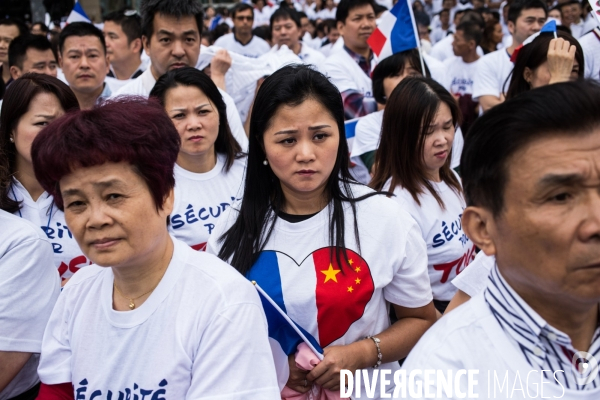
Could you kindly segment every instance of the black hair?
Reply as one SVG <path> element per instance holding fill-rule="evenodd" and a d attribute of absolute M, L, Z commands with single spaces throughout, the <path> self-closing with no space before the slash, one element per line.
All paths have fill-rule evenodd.
<path fill-rule="evenodd" d="M 336 17 L 336 21 L 341 22 L 345 24 L 347 18 L 351 10 L 365 5 L 371 5 L 375 13 L 375 2 L 372 0 L 342 0 L 337 4 Z"/>
<path fill-rule="evenodd" d="M 141 5 L 142 25 L 142 33 L 146 38 L 150 39 L 153 33 L 153 24 L 154 18 L 157 13 L 174 17 L 179 18 L 187 16 L 191 16 L 195 18 L 197 25 L 199 34 L 202 34 L 203 24 L 203 10 L 200 2 L 193 0 L 143 0 Z"/>
<path fill-rule="evenodd" d="M 260 25 L 262 26 L 258 26 L 252 30 L 252 34 L 270 43 L 272 39 L 271 30 L 270 26 L 264 25 Z"/>
<path fill-rule="evenodd" d="M 219 24 L 210 32 L 211 34 L 211 40 L 213 44 L 217 39 L 226 34 L 230 33 L 231 29 L 229 25 L 227 23 L 223 22 Z"/>
<path fill-rule="evenodd" d="M 440 15 L 440 17 L 442 13 L 446 13 L 450 14 L 450 10 L 446 8 L 442 9 L 441 11 L 439 11 L 438 15 Z"/>
<path fill-rule="evenodd" d="M 485 27 L 485 21 L 481 13 L 477 11 L 470 9 L 468 9 L 464 10 L 463 15 L 460 20 L 459 25 L 464 22 L 470 22 L 474 24 L 482 30 L 482 32 Z"/>
<path fill-rule="evenodd" d="M 482 37 L 482 31 L 480 27 L 476 24 L 472 22 L 468 21 L 463 21 L 456 27 L 456 31 L 462 31 L 466 40 L 468 41 L 472 40 L 475 41 L 475 45 L 477 46 L 481 43 Z"/>
<path fill-rule="evenodd" d="M 123 9 L 122 10 L 116 11 L 109 14 L 104 17 L 104 22 L 111 21 L 120 26 L 124 34 L 127 36 L 128 44 L 137 39 L 142 39 L 142 21 L 140 16 L 135 10 Z M 143 52 L 143 45 L 139 51 Z"/>
<path fill-rule="evenodd" d="M 387 100 L 385 96 L 384 85 L 384 79 L 390 77 L 403 74 L 406 62 L 408 61 L 411 67 L 422 74 L 421 75 L 430 77 L 430 72 L 426 64 L 425 67 L 425 71 L 422 70 L 419 53 L 418 49 L 412 49 L 394 54 L 380 61 L 373 71 L 372 76 L 372 82 L 373 96 L 377 103 L 385 105 Z"/>
<path fill-rule="evenodd" d="M 27 27 L 21 20 L 12 18 L 0 18 L 0 26 L 15 26 L 18 28 L 19 32 L 19 36 L 27 34 L 29 31 Z"/>
<path fill-rule="evenodd" d="M 529 9 L 543 9 L 546 16 L 548 15 L 548 11 L 547 6 L 542 0 L 515 0 L 510 4 L 508 14 L 507 20 L 516 25 L 516 21 L 523 11 Z"/>
<path fill-rule="evenodd" d="M 301 27 L 301 23 L 300 18 L 297 11 L 289 7 L 287 8 L 278 8 L 271 16 L 270 19 L 270 29 L 272 30 L 274 22 L 281 19 L 283 20 L 288 19 L 292 20 L 297 26 L 299 28 Z"/>
<path fill-rule="evenodd" d="M 297 14 L 300 19 L 303 18 L 308 18 L 307 14 L 306 13 L 301 11 L 297 11 Z"/>
<path fill-rule="evenodd" d="M 334 166 L 326 184 L 326 194 L 330 205 L 329 228 L 329 237 L 331 245 L 336 247 L 336 257 L 339 263 L 341 255 L 345 256 L 345 234 L 344 203 L 349 201 L 354 217 L 354 232 L 357 243 L 360 249 L 355 203 L 377 192 L 370 193 L 360 198 L 354 198 L 351 187 L 351 183 L 356 183 L 349 173 L 349 151 L 345 136 L 343 103 L 338 90 L 323 74 L 305 65 L 294 64 L 283 67 L 265 79 L 256 96 L 250 121 L 249 149 L 244 192 L 237 219 L 228 231 L 218 239 L 222 244 L 218 256 L 229 263 L 244 275 L 248 272 L 270 238 L 277 216 L 284 208 L 286 199 L 281 188 L 281 183 L 270 167 L 263 164 L 266 156 L 263 144 L 263 136 L 277 111 L 283 106 L 298 106 L 308 99 L 315 99 L 327 110 L 336 121 L 339 134 L 339 145 Z"/>
<path fill-rule="evenodd" d="M 227 119 L 227 114 L 226 105 L 219 90 L 212 80 L 203 72 L 191 67 L 184 67 L 170 71 L 159 78 L 148 96 L 157 98 L 161 105 L 165 106 L 166 98 L 168 91 L 180 86 L 195 87 L 204 93 L 217 109 L 219 116 L 219 130 L 217 138 L 214 145 L 216 153 L 224 154 L 226 156 L 225 169 L 227 172 L 231 167 L 235 159 L 241 156 L 241 147 L 232 134 Z"/>
<path fill-rule="evenodd" d="M 418 11 L 414 13 L 415 24 L 425 26 L 429 27 L 431 20 L 428 14 L 422 11 Z"/>
<path fill-rule="evenodd" d="M 49 32 L 49 28 L 48 27 L 45 23 L 40 21 L 36 21 L 31 25 L 32 29 L 35 25 L 39 25 L 42 32 L 47 34 Z"/>
<path fill-rule="evenodd" d="M 51 42 L 45 37 L 40 35 L 26 34 L 27 35 L 22 35 L 16 38 L 10 43 L 8 52 L 9 66 L 16 66 L 20 69 L 22 69 L 28 48 L 32 48 L 40 51 L 51 50 Z"/>
<path fill-rule="evenodd" d="M 254 9 L 251 5 L 244 3 L 239 3 L 232 8 L 231 14 L 231 18 L 234 19 L 237 13 L 242 12 L 247 10 L 251 10 L 254 17 Z"/>
<path fill-rule="evenodd" d="M 537 69 L 540 65 L 547 61 L 547 56 L 550 43 L 554 36 L 552 33 L 542 33 L 530 43 L 522 47 L 519 51 L 512 71 L 507 81 L 509 84 L 506 94 L 506 99 L 514 97 L 530 89 L 529 83 L 525 81 L 524 74 L 526 67 L 533 71 Z M 584 77 L 584 56 L 582 48 L 577 39 L 573 38 L 570 34 L 556 30 L 557 37 L 561 38 L 569 42 L 576 47 L 575 58 L 579 65 L 579 78 Z"/>
<path fill-rule="evenodd" d="M 97 37 L 101 44 L 104 54 L 106 54 L 106 45 L 103 33 L 96 27 L 92 24 L 87 22 L 74 22 L 68 24 L 61 32 L 59 36 L 58 50 L 62 55 L 64 43 L 67 38 L 73 36 L 81 37 L 88 36 L 93 36 Z"/>
<path fill-rule="evenodd" d="M 489 209 L 496 217 L 503 211 L 505 190 L 508 180 L 511 157 L 530 143 L 536 140 L 559 135 L 574 136 L 578 134 L 585 134 L 600 127 L 600 114 L 596 106 L 600 103 L 600 86 L 595 80 L 583 80 L 553 84 L 525 92 L 494 107 L 475 121 L 466 137 L 461 159 L 461 174 L 467 206 L 477 206 Z"/>

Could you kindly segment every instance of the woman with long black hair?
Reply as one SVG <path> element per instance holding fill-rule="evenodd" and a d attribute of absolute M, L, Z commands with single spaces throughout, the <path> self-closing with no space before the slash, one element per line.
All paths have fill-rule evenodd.
<path fill-rule="evenodd" d="M 452 95 L 432 78 L 406 78 L 393 90 L 384 112 L 380 145 L 376 154 L 377 167 L 370 186 L 376 190 L 384 190 L 395 193 L 393 197 L 417 222 L 427 246 L 428 267 L 435 307 L 443 313 L 457 289 L 449 282 L 470 263 L 475 255 L 475 247 L 462 230 L 461 215 L 466 206 L 459 178 L 450 166 L 452 149 L 456 128 L 460 123 L 460 110 Z"/>
<path fill-rule="evenodd" d="M 258 283 L 288 315 L 324 348 L 324 360 L 308 374 L 298 369 L 290 356 L 288 387 L 299 392 L 309 391 L 313 383 L 330 390 L 339 390 L 341 369 L 366 369 L 372 377 L 373 368 L 399 369 L 398 360 L 403 359 L 436 318 L 426 268 L 426 249 L 416 223 L 392 201 L 353 181 L 348 170 L 348 147 L 345 140 L 343 104 L 339 93 L 324 75 L 306 66 L 293 65 L 282 68 L 265 80 L 256 97 L 251 118 L 248 162 L 243 200 L 232 207 L 220 221 L 209 240 L 207 251 L 216 253 L 248 278 Z M 399 321 L 390 326 L 387 302 L 393 305 Z"/>

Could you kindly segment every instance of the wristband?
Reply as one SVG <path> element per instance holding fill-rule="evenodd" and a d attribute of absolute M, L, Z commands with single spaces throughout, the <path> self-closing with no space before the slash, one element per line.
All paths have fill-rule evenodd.
<path fill-rule="evenodd" d="M 372 336 L 369 336 L 365 339 L 370 339 L 375 343 L 377 350 L 377 355 L 378 359 L 376 363 L 372 368 L 376 369 L 379 368 L 382 362 L 382 354 L 380 348 L 380 339 L 376 337 Z"/>

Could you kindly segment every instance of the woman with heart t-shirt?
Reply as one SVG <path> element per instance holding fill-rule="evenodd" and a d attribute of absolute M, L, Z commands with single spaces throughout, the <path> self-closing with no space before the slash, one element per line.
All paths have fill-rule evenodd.
<path fill-rule="evenodd" d="M 461 217 L 466 206 L 458 176 L 451 169 L 451 152 L 455 134 L 455 128 L 460 122 L 460 111 L 452 95 L 438 83 L 429 78 L 412 78 L 403 80 L 392 92 L 384 113 L 380 146 L 376 155 L 378 165 L 370 186 L 375 189 L 393 192 L 393 197 L 417 222 L 427 246 L 428 268 L 435 306 L 442 314 L 457 290 L 450 282 L 475 258 L 475 247 L 462 230 Z M 420 99 L 420 102 L 407 102 L 406 99 Z"/>
<path fill-rule="evenodd" d="M 233 136 L 227 122 L 226 105 L 217 87 L 207 75 L 194 68 L 181 68 L 164 75 L 156 83 L 150 94 L 159 100 L 180 135 L 181 147 L 174 169 L 175 181 L 175 203 L 170 219 L 169 229 L 172 234 L 196 250 L 204 250 L 209 236 L 218 219 L 233 202 L 240 197 L 243 190 L 241 186 L 247 158 L 241 153 L 241 147 Z"/>
<path fill-rule="evenodd" d="M 300 370 L 293 361 L 295 347 L 289 348 L 282 340 L 272 344 L 280 381 L 294 391 L 305 393 L 315 384 L 325 389 L 340 390 L 340 369 L 366 369 L 371 377 L 375 368 L 400 369 L 397 360 L 403 359 L 436 318 L 426 267 L 426 247 L 415 221 L 393 201 L 353 181 L 348 171 L 348 150 L 344 135 L 344 111 L 339 93 L 324 75 L 305 66 L 294 65 L 282 68 L 266 79 L 256 97 L 251 118 L 248 165 L 243 199 L 221 218 L 209 240 L 207 249 L 230 263 L 250 280 L 254 281 L 300 326 L 324 349 L 324 360 L 310 372 Z M 393 305 L 399 321 L 390 326 L 387 302 Z M 280 365 L 279 350 L 287 355 Z M 378 385 L 373 398 L 379 398 L 381 389 Z M 393 381 L 384 391 L 394 391 Z"/>

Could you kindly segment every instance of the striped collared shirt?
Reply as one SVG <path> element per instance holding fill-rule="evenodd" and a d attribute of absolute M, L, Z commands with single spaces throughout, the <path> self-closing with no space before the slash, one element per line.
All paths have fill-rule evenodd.
<path fill-rule="evenodd" d="M 600 386 L 600 375 L 596 366 L 581 354 L 575 355 L 578 351 L 573 347 L 570 337 L 564 333 L 551 326 L 524 301 L 509 285 L 501 275 L 496 265 L 490 272 L 487 288 L 484 293 L 484 297 L 494 316 L 512 341 L 519 349 L 529 364 L 535 369 L 544 370 L 545 378 L 556 384 L 561 384 L 566 388 L 578 390 L 590 390 Z M 587 352 L 593 356 L 596 360 L 600 360 L 600 326 L 595 331 L 590 348 Z M 588 366 L 589 370 L 584 370 L 584 365 Z M 590 375 L 588 371 L 596 367 Z M 560 370 L 564 372 L 554 372 Z"/>

